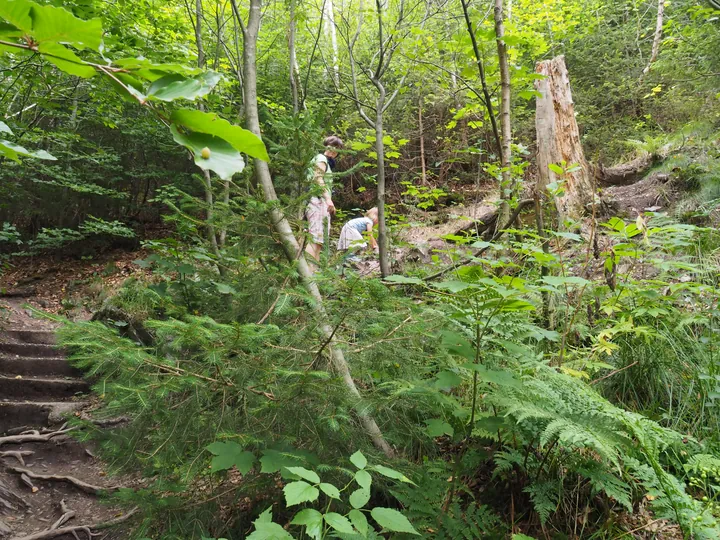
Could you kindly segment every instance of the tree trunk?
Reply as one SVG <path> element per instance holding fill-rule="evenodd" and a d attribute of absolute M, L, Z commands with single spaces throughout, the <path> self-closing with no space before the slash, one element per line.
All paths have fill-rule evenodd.
<path fill-rule="evenodd" d="M 297 264 L 297 269 L 303 284 L 314 299 L 313 307 L 321 323 L 320 329 L 327 341 L 327 348 L 330 355 L 333 368 L 339 373 L 348 389 L 352 400 L 359 400 L 361 396 L 352 378 L 348 364 L 341 349 L 337 347 L 333 329 L 328 322 L 328 316 L 325 310 L 322 297 L 299 244 L 294 236 L 290 224 L 279 207 L 274 203 L 270 212 L 273 225 L 279 237 L 288 260 Z M 248 23 L 243 30 L 244 42 L 243 60 L 244 86 L 244 103 L 247 128 L 261 138 L 257 101 L 257 74 L 256 69 L 257 43 L 261 14 L 261 0 L 250 0 L 250 11 Z M 384 452 L 386 456 L 393 457 L 393 452 L 373 418 L 359 405 L 355 410 L 363 427 L 377 448 Z M 256 177 L 263 190 L 265 200 L 269 202 L 278 201 L 267 162 L 255 158 L 254 163 Z"/>
<path fill-rule="evenodd" d="M 555 198 L 556 207 L 562 219 L 567 218 L 576 219 L 581 216 L 586 205 L 593 200 L 592 170 L 585 158 L 581 144 L 579 130 L 575 116 L 567 69 L 563 55 L 549 60 L 539 62 L 536 67 L 536 72 L 546 77 L 536 81 L 535 87 L 543 95 L 537 98 L 536 117 L 538 179 L 537 188 L 540 193 L 545 193 L 547 185 L 560 179 L 565 182 L 563 194 Z M 550 164 L 562 167 L 564 171 L 573 168 L 576 170 L 559 175 L 550 169 Z"/>
<path fill-rule="evenodd" d="M 296 116 L 299 112 L 299 78 L 296 68 L 297 64 L 295 43 L 296 39 L 296 0 L 290 0 L 290 15 L 288 40 L 289 56 L 289 77 L 292 96 L 293 111 Z"/>
<path fill-rule="evenodd" d="M 335 88 L 339 88 L 340 82 L 339 75 L 338 52 L 337 33 L 334 18 L 334 7 L 333 0 L 326 0 L 326 8 L 325 15 L 327 18 L 327 31 L 329 32 L 333 56 L 332 55 L 333 63 L 333 70 L 332 75 L 335 86 Z"/>
<path fill-rule="evenodd" d="M 385 103 L 385 93 L 384 86 L 377 80 L 376 85 L 379 93 L 377 100 L 377 111 L 375 123 L 377 163 L 377 198 L 376 203 L 378 210 L 378 239 L 380 266 L 382 277 L 387 277 L 391 273 L 388 254 L 387 231 L 385 212 L 385 174 L 384 153 L 383 130 L 383 110 Z"/>
<path fill-rule="evenodd" d="M 501 195 L 502 201 L 497 223 L 497 228 L 504 228 L 508 226 L 507 220 L 510 212 L 508 201 L 513 195 L 515 184 L 512 177 L 511 164 L 511 144 L 512 138 L 510 108 L 511 89 L 510 84 L 510 78 L 506 45 L 504 41 L 503 0 L 495 0 L 494 17 L 501 87 L 500 111 L 502 144 L 501 149 L 501 158 L 502 178 Z"/>
<path fill-rule="evenodd" d="M 665 0 L 658 0 L 657 17 L 656 26 L 652 48 L 651 55 L 647 65 L 643 71 L 643 75 L 647 74 L 650 71 L 652 63 L 654 63 L 658 57 L 662 36 Z"/>
<path fill-rule="evenodd" d="M 484 66 L 477 41 L 475 31 L 473 28 L 468 8 L 468 0 L 461 0 L 461 4 L 465 21 L 472 45 L 475 57 L 484 98 L 484 104 L 487 110 L 491 125 L 498 153 L 502 154 L 502 145 L 501 138 L 494 113 L 490 94 L 486 79 Z"/>
<path fill-rule="evenodd" d="M 419 136 L 420 151 L 421 173 L 421 181 L 423 186 L 427 186 L 427 178 L 425 157 L 424 138 L 423 113 L 423 100 L 421 95 L 418 101 L 418 114 Z"/>

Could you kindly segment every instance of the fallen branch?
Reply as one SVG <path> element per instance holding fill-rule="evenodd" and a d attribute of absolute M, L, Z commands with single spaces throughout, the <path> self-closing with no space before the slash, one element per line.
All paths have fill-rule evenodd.
<path fill-rule="evenodd" d="M 70 476 L 58 475 L 46 475 L 35 473 L 29 470 L 18 467 L 9 467 L 8 470 L 15 473 L 26 476 L 33 479 L 51 481 L 60 481 L 69 483 L 81 490 L 92 495 L 97 495 L 104 491 L 113 491 L 119 488 L 117 487 L 104 487 L 96 486 Z"/>
<path fill-rule="evenodd" d="M 83 525 L 53 529 L 50 529 L 29 535 L 23 536 L 15 536 L 9 540 L 50 540 L 65 535 L 72 535 L 78 538 L 77 533 L 84 532 L 87 536 L 88 540 L 90 540 L 95 536 L 99 536 L 99 533 L 93 533 L 92 530 L 99 530 L 108 528 L 119 524 L 127 520 L 138 512 L 138 508 L 134 508 L 123 516 L 106 522 L 92 525 Z"/>
<path fill-rule="evenodd" d="M 4 451 L 0 453 L 0 458 L 10 457 L 14 457 L 19 461 L 21 465 L 25 466 L 24 457 L 29 456 L 35 453 L 32 451 Z"/>
<path fill-rule="evenodd" d="M 33 431 L 22 434 L 3 437 L 0 437 L 0 446 L 7 444 L 18 444 L 30 442 L 47 442 L 58 436 L 63 435 L 77 428 L 68 428 L 66 429 L 62 429 L 44 434 L 37 431 Z"/>
<path fill-rule="evenodd" d="M 479 249 L 468 256 L 463 256 L 462 260 L 439 271 L 424 278 L 424 281 L 430 281 L 462 266 L 486 251 L 491 246 L 486 246 Z M 524 199 L 520 201 L 515 209 L 508 219 L 508 223 L 511 224 L 515 221 L 523 209 L 535 203 L 533 199 Z M 489 240 L 489 242 L 493 242 L 502 237 L 506 230 L 498 230 Z"/>

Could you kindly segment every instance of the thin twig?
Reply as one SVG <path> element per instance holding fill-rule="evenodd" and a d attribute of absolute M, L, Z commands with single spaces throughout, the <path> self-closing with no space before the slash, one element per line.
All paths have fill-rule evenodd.
<path fill-rule="evenodd" d="M 606 375 L 590 382 L 591 385 L 596 384 L 596 383 L 606 379 L 616 374 L 632 367 L 637 364 L 640 361 L 636 361 L 622 368 L 613 371 Z"/>

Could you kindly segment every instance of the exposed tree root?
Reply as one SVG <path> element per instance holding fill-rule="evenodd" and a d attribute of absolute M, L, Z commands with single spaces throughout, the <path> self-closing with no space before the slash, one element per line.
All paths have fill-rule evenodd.
<path fill-rule="evenodd" d="M 55 475 L 46 475 L 35 473 L 29 470 L 18 467 L 9 467 L 8 470 L 21 475 L 25 475 L 33 479 L 51 481 L 60 481 L 69 483 L 81 490 L 92 495 L 97 495 L 104 491 L 113 491 L 119 489 L 116 487 L 103 487 L 92 485 L 71 476 Z"/>
<path fill-rule="evenodd" d="M 111 527 L 119 524 L 127 520 L 138 512 L 138 508 L 134 508 L 123 516 L 106 522 L 92 525 L 83 525 L 50 529 L 36 533 L 24 536 L 15 536 L 9 540 L 50 540 L 65 535 L 73 535 L 76 539 L 80 540 L 78 533 L 85 533 L 88 540 L 92 540 L 93 537 L 101 535 L 99 533 L 91 531 L 95 530 L 99 530 Z"/>
<path fill-rule="evenodd" d="M 29 456 L 35 453 L 32 451 L 4 451 L 0 453 L 0 458 L 10 457 L 14 457 L 19 461 L 22 466 L 26 466 L 25 465 L 24 457 Z"/>
<path fill-rule="evenodd" d="M 48 442 L 54 438 L 74 430 L 76 428 L 69 428 L 65 429 L 64 427 L 59 430 L 46 433 L 42 433 L 35 430 L 27 432 L 17 435 L 13 435 L 4 437 L 0 437 L 0 446 L 7 444 L 18 444 L 30 442 Z"/>
<path fill-rule="evenodd" d="M 71 519 L 75 517 L 76 513 L 75 511 L 71 510 L 67 507 L 64 498 L 60 502 L 60 508 L 63 513 L 61 517 L 50 527 L 50 530 L 55 530 L 57 529 Z"/>

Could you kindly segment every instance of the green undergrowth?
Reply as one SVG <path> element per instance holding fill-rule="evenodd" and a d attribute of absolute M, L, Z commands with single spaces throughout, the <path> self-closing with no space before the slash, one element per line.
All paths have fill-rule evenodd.
<path fill-rule="evenodd" d="M 260 240 L 226 249 L 218 261 L 201 240 L 184 246 L 172 240 L 150 242 L 151 257 L 138 263 L 154 271 L 149 281 L 129 280 L 105 305 L 94 322 L 67 322 L 60 332 L 61 343 L 72 351 L 72 363 L 86 370 L 104 404 L 95 414 L 99 418 L 128 416 L 131 423 L 110 431 L 85 425 L 82 436 L 97 439 L 114 472 L 139 471 L 147 481 L 143 490 L 123 490 L 116 496 L 144 510 L 136 538 L 257 538 L 275 522 L 295 537 L 401 535 L 406 519 L 416 533 L 433 538 L 499 537 L 512 529 L 539 536 L 542 530 L 606 539 L 626 529 L 622 517 L 647 507 L 654 519 L 667 519 L 686 537 L 717 538 L 714 475 L 720 473 L 717 435 L 720 376 L 717 367 L 717 239 L 714 231 L 683 224 L 651 214 L 634 224 L 615 219 L 599 224 L 607 249 L 595 252 L 578 234 L 552 233 L 548 253 L 535 233 L 518 231 L 440 281 L 424 281 L 421 276 L 394 276 L 385 281 L 336 276 L 331 264 L 319 277 L 337 342 L 345 353 L 362 397 L 354 398 L 329 366 L 327 340 L 320 335 L 312 301 L 277 254 L 258 258 L 258 252 L 273 253 Z M 324 483 L 342 487 L 348 483 L 348 457 L 359 451 L 378 467 L 390 467 L 409 482 L 379 475 L 360 508 L 317 487 Z M 354 411 L 370 412 L 398 456 L 390 461 L 372 446 Z M 301 503 L 288 498 L 287 485 L 303 481 L 287 467 L 301 467 L 322 478 Z M 375 507 L 399 512 L 403 518 L 383 526 L 384 514 Z M 261 218 L 249 209 L 243 222 L 255 227 Z"/>

